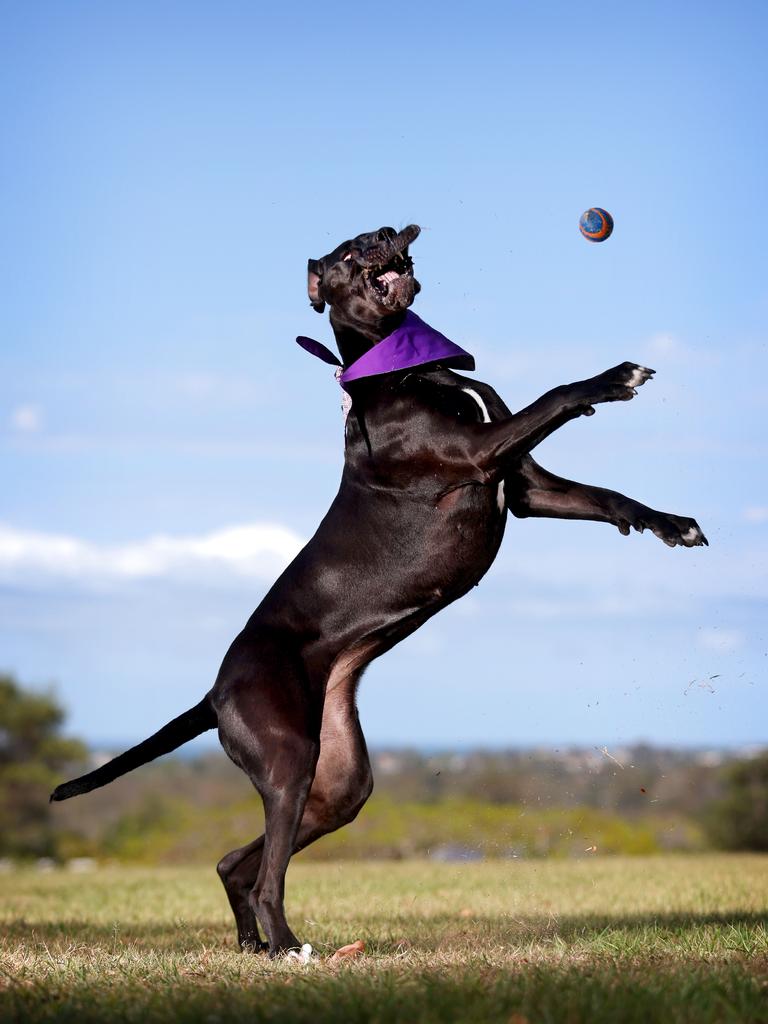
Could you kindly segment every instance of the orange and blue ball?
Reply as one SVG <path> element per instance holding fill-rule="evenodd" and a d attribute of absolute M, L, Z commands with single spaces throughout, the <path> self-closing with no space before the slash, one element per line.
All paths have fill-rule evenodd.
<path fill-rule="evenodd" d="M 601 242 L 607 239 L 613 231 L 614 223 L 612 216 L 605 210 L 601 208 L 590 208 L 581 215 L 579 222 L 579 229 L 584 238 L 591 242 Z"/>

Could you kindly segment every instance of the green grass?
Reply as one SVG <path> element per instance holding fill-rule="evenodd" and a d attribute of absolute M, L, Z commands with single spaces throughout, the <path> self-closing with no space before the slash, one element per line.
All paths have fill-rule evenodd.
<path fill-rule="evenodd" d="M 288 915 L 297 933 L 324 955 L 305 967 L 237 953 L 224 895 L 211 869 L 112 867 L 87 874 L 14 872 L 1 875 L 0 1018 L 4 1021 L 227 1022 L 382 1022 L 473 1021 L 506 1024 L 668 1022 L 768 1021 L 768 857 L 715 855 L 601 859 L 599 854 L 578 861 L 496 862 L 453 865 L 426 863 L 296 863 L 288 874 Z M 362 937 L 368 948 L 362 959 L 334 967 L 324 957 L 337 947 Z"/>

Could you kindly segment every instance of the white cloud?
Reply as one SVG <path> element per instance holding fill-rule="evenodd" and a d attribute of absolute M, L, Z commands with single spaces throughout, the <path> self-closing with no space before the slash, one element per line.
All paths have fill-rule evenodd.
<path fill-rule="evenodd" d="M 744 511 L 743 515 L 746 521 L 754 523 L 761 523 L 768 522 L 768 506 L 748 506 Z"/>
<path fill-rule="evenodd" d="M 578 379 L 590 371 L 584 368 L 594 367 L 594 373 L 598 370 L 598 351 L 584 346 L 564 346 L 554 343 L 536 348 L 518 349 L 510 351 L 499 344 L 492 345 L 484 338 L 464 338 L 461 343 L 474 354 L 481 378 L 485 380 L 519 382 L 532 390 L 538 387 L 552 386 L 562 380 Z"/>
<path fill-rule="evenodd" d="M 646 340 L 644 348 L 651 362 L 655 358 L 662 359 L 667 363 L 689 364 L 693 363 L 704 364 L 720 363 L 720 353 L 706 346 L 706 339 L 701 339 L 701 343 L 691 344 L 681 339 L 679 335 L 666 331 L 661 331 L 652 335 Z"/>
<path fill-rule="evenodd" d="M 258 440 L 230 438 L 215 439 L 201 438 L 170 438 L 144 433 L 122 436 L 71 434 L 52 435 L 40 434 L 35 436 L 0 438 L 0 449 L 31 451 L 54 455 L 67 455 L 92 452 L 127 453 L 150 451 L 155 455 L 159 453 L 188 455 L 278 459 L 282 461 L 306 462 L 319 462 L 338 466 L 343 460 L 343 453 L 338 446 L 301 439 L 296 440 L 273 438 Z"/>
<path fill-rule="evenodd" d="M 728 653 L 738 649 L 744 645 L 746 638 L 742 631 L 735 629 L 721 629 L 717 627 L 711 627 L 700 631 L 698 638 L 699 644 L 707 650 L 723 653 Z"/>
<path fill-rule="evenodd" d="M 650 337 L 647 343 L 647 347 L 649 351 L 655 354 L 669 356 L 674 356 L 679 355 L 685 350 L 679 338 L 671 332 L 658 332 Z"/>
<path fill-rule="evenodd" d="M 24 404 L 17 407 L 11 412 L 10 423 L 13 430 L 19 433 L 30 434 L 38 433 L 42 429 L 43 423 L 43 415 L 40 407 L 33 404 Z"/>
<path fill-rule="evenodd" d="M 227 574 L 243 577 L 271 580 L 300 551 L 303 541 L 295 532 L 278 524 L 257 523 L 226 528 L 197 536 L 179 537 L 160 535 L 129 543 L 114 545 L 99 544 L 69 536 L 22 530 L 0 524 L 0 580 L 33 581 L 38 578 L 61 578 L 86 583 L 114 580 L 175 579 Z"/>
<path fill-rule="evenodd" d="M 235 374 L 218 374 L 203 372 L 187 372 L 166 377 L 160 376 L 138 383 L 137 388 L 149 394 L 159 395 L 162 401 L 174 390 L 187 399 L 198 400 L 210 400 L 226 404 L 250 402 L 256 400 L 271 403 L 279 398 L 275 393 L 277 385 L 276 381 L 265 380 L 262 373 L 257 379 Z"/>

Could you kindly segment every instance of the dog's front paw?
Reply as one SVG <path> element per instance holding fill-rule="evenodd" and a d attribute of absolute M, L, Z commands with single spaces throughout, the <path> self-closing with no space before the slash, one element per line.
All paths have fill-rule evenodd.
<path fill-rule="evenodd" d="M 680 517 L 669 514 L 666 518 L 677 530 L 679 535 L 675 543 L 685 547 L 708 546 L 708 541 L 706 537 L 698 524 L 694 519 L 687 517 Z"/>
<path fill-rule="evenodd" d="M 653 377 L 655 370 L 630 362 L 624 362 L 588 381 L 587 395 L 588 403 L 585 409 L 589 410 L 593 404 L 606 402 L 631 400 L 637 394 L 636 389 Z"/>
<path fill-rule="evenodd" d="M 701 546 L 708 546 L 708 541 L 701 529 L 694 519 L 658 512 L 648 509 L 636 516 L 622 520 L 619 524 L 619 528 L 622 533 L 628 534 L 630 526 L 641 533 L 648 529 L 667 545 L 671 547 L 680 546 L 688 547 Z"/>

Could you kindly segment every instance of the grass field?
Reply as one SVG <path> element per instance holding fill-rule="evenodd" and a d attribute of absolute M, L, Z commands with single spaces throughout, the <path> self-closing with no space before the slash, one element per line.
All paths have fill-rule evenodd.
<path fill-rule="evenodd" d="M 322 955 L 306 966 L 237 953 L 223 893 L 213 871 L 194 868 L 109 868 L 87 873 L 14 871 L 1 875 L 0 1020 L 6 1021 L 225 1022 L 485 1022 L 511 1024 L 630 1022 L 768 1021 L 768 857 L 719 855 L 600 859 L 598 855 L 578 861 L 502 862 L 458 865 L 429 863 L 329 864 L 295 863 L 288 876 L 289 917 L 296 931 Z M 361 937 L 367 954 L 356 961 L 331 966 L 325 956 L 336 948 Z"/>

